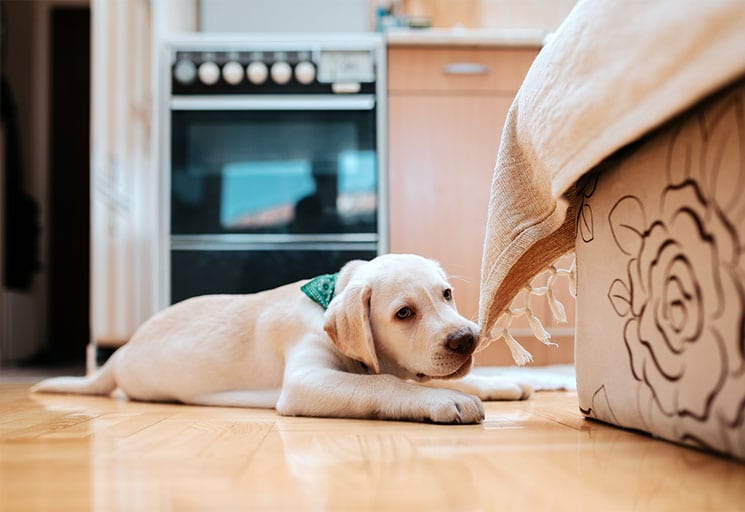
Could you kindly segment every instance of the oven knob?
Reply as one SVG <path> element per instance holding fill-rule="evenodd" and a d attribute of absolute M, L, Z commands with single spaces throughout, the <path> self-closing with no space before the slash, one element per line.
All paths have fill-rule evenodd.
<path fill-rule="evenodd" d="M 176 62 L 173 71 L 173 76 L 176 81 L 181 84 L 186 85 L 193 83 L 197 75 L 197 70 L 195 65 L 193 62 L 186 60 L 180 60 Z"/>
<path fill-rule="evenodd" d="M 213 85 L 218 82 L 220 75 L 220 70 L 218 66 L 214 62 L 208 61 L 201 64 L 198 69 L 198 75 L 201 82 L 206 85 Z"/>
<path fill-rule="evenodd" d="M 267 78 L 268 74 L 268 70 L 266 64 L 259 61 L 255 61 L 250 63 L 247 68 L 246 73 L 249 81 L 255 85 L 259 85 L 265 82 Z"/>
<path fill-rule="evenodd" d="M 243 80 L 244 71 L 243 66 L 237 62 L 232 61 L 225 64 L 222 69 L 222 74 L 223 78 L 228 84 L 233 85 L 239 84 Z"/>
<path fill-rule="evenodd" d="M 287 62 L 279 61 L 274 63 L 271 67 L 271 77 L 274 82 L 281 85 L 285 84 L 289 82 L 292 76 L 292 70 L 290 66 Z"/>
<path fill-rule="evenodd" d="M 311 62 L 307 61 L 302 61 L 297 64 L 295 68 L 295 77 L 299 83 L 306 85 L 311 83 L 315 80 L 316 72 L 315 66 Z"/>

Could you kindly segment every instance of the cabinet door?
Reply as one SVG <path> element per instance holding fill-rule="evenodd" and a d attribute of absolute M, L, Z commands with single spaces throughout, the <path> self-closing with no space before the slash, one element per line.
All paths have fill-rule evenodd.
<path fill-rule="evenodd" d="M 502 129 L 511 98 L 486 94 L 451 94 L 447 95 L 390 95 L 389 100 L 389 153 L 390 248 L 392 252 L 413 252 L 438 260 L 450 276 L 455 289 L 455 296 L 459 309 L 466 317 L 477 320 L 481 259 L 491 180 Z"/>

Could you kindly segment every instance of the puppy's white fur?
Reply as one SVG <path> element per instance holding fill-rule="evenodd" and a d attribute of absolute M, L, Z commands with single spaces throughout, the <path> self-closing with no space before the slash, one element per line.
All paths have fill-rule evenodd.
<path fill-rule="evenodd" d="M 473 364 L 472 353 L 478 346 L 478 326 L 458 314 L 445 274 L 436 262 L 414 255 L 383 255 L 369 262 L 353 261 L 343 267 L 336 282 L 335 295 L 326 312 L 300 291 L 301 282 L 250 295 L 215 295 L 192 298 L 169 307 L 146 321 L 95 375 L 86 378 L 63 377 L 46 380 L 33 387 L 35 391 L 108 395 L 118 387 L 132 400 L 171 401 L 202 405 L 276 408 L 280 414 L 291 415 L 430 421 L 441 423 L 477 423 L 485 416 L 480 399 L 525 399 L 531 392 L 529 386 L 509 381 L 466 376 Z M 396 314 L 408 307 L 413 315 L 402 319 Z"/>

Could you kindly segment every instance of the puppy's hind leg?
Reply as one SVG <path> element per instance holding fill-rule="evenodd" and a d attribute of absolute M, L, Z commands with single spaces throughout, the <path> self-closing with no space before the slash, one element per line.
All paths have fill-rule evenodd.
<path fill-rule="evenodd" d="M 269 408 L 274 408 L 279 398 L 281 391 L 280 389 L 268 389 L 266 390 L 239 390 L 219 392 L 208 394 L 182 400 L 185 403 L 196 405 L 223 407 Z"/>

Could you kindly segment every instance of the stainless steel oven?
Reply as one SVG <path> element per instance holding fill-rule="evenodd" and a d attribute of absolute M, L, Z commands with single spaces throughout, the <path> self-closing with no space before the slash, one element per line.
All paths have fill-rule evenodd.
<path fill-rule="evenodd" d="M 165 131 L 162 234 L 165 247 L 162 305 L 205 293 L 244 293 L 258 291 L 322 273 L 333 272 L 352 258 L 368 259 L 387 251 L 387 197 L 385 143 L 385 55 L 383 41 L 377 35 L 261 36 L 239 39 L 199 36 L 169 43 L 168 104 Z"/>

